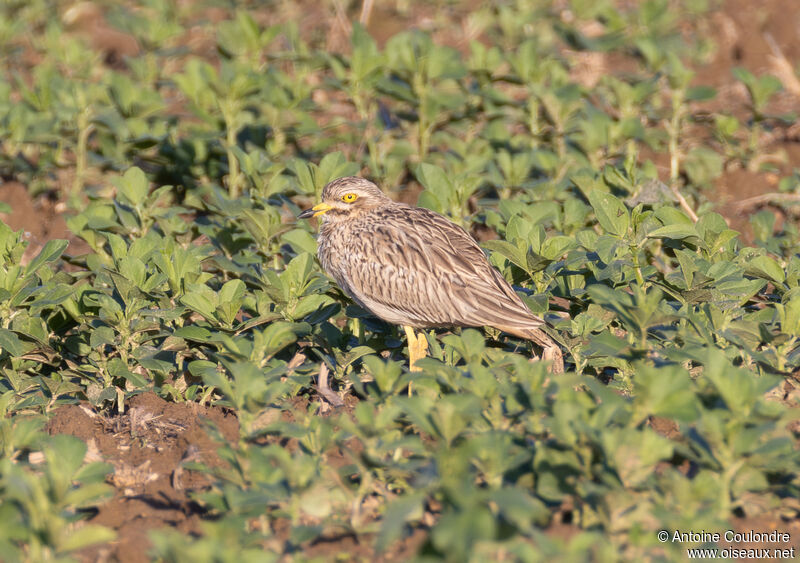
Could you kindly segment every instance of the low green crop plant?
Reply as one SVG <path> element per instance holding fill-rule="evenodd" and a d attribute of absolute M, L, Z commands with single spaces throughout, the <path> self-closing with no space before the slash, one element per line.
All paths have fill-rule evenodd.
<path fill-rule="evenodd" d="M 6 416 L 13 411 L 14 391 L 8 391 L 0 395 L 0 469 L 0 495 L 4 501 L 0 505 L 0 543 L 8 560 L 22 560 L 53 561 L 70 560 L 70 554 L 90 545 L 113 541 L 117 535 L 107 527 L 85 523 L 86 515 L 85 509 L 98 505 L 111 495 L 112 487 L 104 482 L 104 478 L 112 469 L 111 465 L 100 462 L 84 463 L 87 445 L 77 437 L 62 435 L 49 437 L 42 430 L 45 420 L 42 416 L 19 415 L 11 419 Z"/>
<path fill-rule="evenodd" d="M 78 438 L 46 434 L 46 420 L 62 404 L 88 404 L 103 417 L 124 417 L 135 395 L 151 392 L 170 402 L 199 403 L 239 422 L 233 437 L 204 421 L 218 463 L 186 458 L 180 467 L 201 474 L 190 488 L 169 491 L 192 511 L 192 534 L 169 528 L 148 531 L 148 555 L 163 561 L 249 561 L 326 558 L 457 560 L 670 560 L 682 557 L 677 544 L 658 542 L 658 530 L 724 530 L 739 518 L 788 522 L 797 517 L 797 402 L 793 375 L 800 365 L 800 263 L 790 205 L 798 184 L 794 171 L 776 179 L 783 222 L 765 206 L 751 216 L 752 247 L 714 209 L 705 190 L 740 161 L 757 164 L 778 87 L 774 79 L 736 71 L 750 98 L 749 117 L 702 108 L 717 92 L 697 85 L 694 64 L 706 51 L 687 35 L 693 28 L 661 0 L 623 7 L 611 2 L 526 2 L 467 8 L 435 4 L 423 25 L 385 37 L 339 13 L 324 30 L 298 18 L 289 2 L 259 12 L 245 6 L 143 2 L 105 7 L 104 22 L 135 37 L 139 51 L 102 57 L 78 28 L 68 28 L 46 2 L 6 3 L 0 15 L 0 175 L 48 197 L 72 196 L 69 240 L 40 240 L 0 223 L 0 547 L 10 560 L 70 560 L 95 543 L 114 550 L 113 531 L 87 522 L 112 491 L 111 465 L 86 461 L 94 453 Z M 316 258 L 315 223 L 295 221 L 298 212 L 317 203 L 326 183 L 348 174 L 368 176 L 393 196 L 441 212 L 474 235 L 494 265 L 563 347 L 568 373 L 551 376 L 530 344 L 488 328 L 428 329 L 429 356 L 411 373 L 403 330 L 380 322 L 355 304 L 325 275 Z M 413 1 L 385 9 L 407 17 L 419 7 Z M 30 48 L 42 61 L 33 68 L 20 56 Z M 678 2 L 695 15 L 698 2 Z M 327 375 L 330 394 L 317 392 Z"/>

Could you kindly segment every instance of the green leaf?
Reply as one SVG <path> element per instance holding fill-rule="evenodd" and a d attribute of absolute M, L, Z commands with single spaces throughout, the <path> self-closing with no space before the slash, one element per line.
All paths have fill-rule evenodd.
<path fill-rule="evenodd" d="M 128 169 L 121 178 L 116 178 L 114 182 L 124 200 L 135 206 L 141 205 L 146 199 L 149 189 L 149 183 L 145 174 L 140 168 L 134 166 Z"/>
<path fill-rule="evenodd" d="M 455 190 L 453 183 L 445 172 L 441 167 L 431 164 L 423 162 L 417 167 L 416 176 L 420 183 L 437 198 L 441 204 L 446 204 L 451 198 Z"/>
<path fill-rule="evenodd" d="M 782 382 L 782 378 L 769 375 L 763 375 L 757 378 L 743 369 L 732 366 L 722 352 L 711 348 L 707 353 L 704 363 L 703 377 L 712 383 L 728 408 L 739 416 L 750 416 L 755 405 L 762 400 L 762 395 Z"/>
<path fill-rule="evenodd" d="M 624 237 L 627 233 L 630 222 L 630 216 L 629 212 L 623 203 L 617 198 L 609 193 L 604 193 L 596 190 L 589 193 L 588 199 L 602 228 L 607 232 L 618 237 Z"/>
<path fill-rule="evenodd" d="M 492 502 L 496 504 L 500 513 L 510 522 L 514 523 L 519 529 L 525 530 L 531 527 L 534 522 L 539 522 L 546 521 L 549 516 L 549 511 L 545 505 L 539 500 L 533 497 L 525 491 L 517 487 L 511 488 L 507 486 L 501 489 L 492 492 L 490 496 Z"/>
<path fill-rule="evenodd" d="M 0 328 L 0 348 L 12 356 L 21 356 L 25 351 L 25 346 L 16 334 L 5 328 Z"/>
<path fill-rule="evenodd" d="M 292 309 L 288 311 L 293 319 L 299 320 L 319 310 L 334 304 L 336 302 L 328 295 L 315 294 L 301 298 Z"/>
<path fill-rule="evenodd" d="M 64 497 L 63 503 L 78 508 L 83 508 L 96 503 L 106 497 L 112 496 L 114 492 L 114 488 L 110 485 L 103 482 L 91 482 L 93 483 L 83 484 L 80 487 L 71 489 Z M 101 464 L 113 470 L 113 466 L 109 467 L 109 464 Z"/>
<path fill-rule="evenodd" d="M 700 186 L 708 185 L 721 174 L 723 170 L 724 160 L 723 156 L 708 147 L 700 146 L 692 149 L 686 157 L 684 165 L 687 174 L 693 185 Z"/>
<path fill-rule="evenodd" d="M 299 335 L 307 334 L 310 330 L 310 325 L 303 323 L 295 323 L 281 321 L 277 322 L 273 322 L 262 331 L 255 331 L 253 353 L 259 353 L 265 356 L 272 356 L 287 346 L 297 341 Z"/>
<path fill-rule="evenodd" d="M 651 231 L 647 234 L 648 238 L 663 238 L 680 240 L 692 237 L 699 238 L 699 234 L 693 225 L 681 224 L 670 224 Z"/>
<path fill-rule="evenodd" d="M 109 528 L 99 525 L 85 524 L 76 529 L 65 531 L 65 538 L 59 543 L 59 550 L 63 552 L 69 552 L 100 543 L 107 543 L 115 540 L 117 536 L 115 532 Z"/>
<path fill-rule="evenodd" d="M 489 250 L 498 253 L 511 262 L 524 270 L 527 270 L 527 253 L 514 245 L 506 241 L 498 240 L 489 240 L 482 243 L 483 246 Z"/>
<path fill-rule="evenodd" d="M 364 365 L 369 373 L 373 376 L 381 392 L 386 393 L 390 392 L 402 374 L 402 367 L 400 363 L 389 360 L 385 360 L 373 355 L 363 356 Z"/>
<path fill-rule="evenodd" d="M 302 159 L 296 158 L 289 162 L 289 167 L 295 175 L 297 179 L 297 184 L 301 193 L 308 194 L 314 194 L 316 191 L 315 185 L 311 170 L 308 163 Z"/>
<path fill-rule="evenodd" d="M 299 254 L 305 252 L 313 255 L 317 253 L 317 244 L 316 240 L 307 230 L 297 228 L 287 232 L 281 236 L 281 240 L 287 243 Z"/>
<path fill-rule="evenodd" d="M 245 285 L 243 281 L 239 279 L 232 279 L 225 283 L 220 290 L 218 294 L 220 303 L 238 303 L 243 299 L 245 291 Z"/>
<path fill-rule="evenodd" d="M 800 288 L 794 288 L 783 296 L 783 302 L 778 309 L 781 321 L 781 331 L 785 334 L 792 336 L 800 336 Z"/>
<path fill-rule="evenodd" d="M 748 270 L 753 271 L 760 277 L 765 277 L 774 282 L 781 284 L 785 281 L 785 273 L 783 269 L 774 259 L 764 255 L 760 255 L 751 259 L 748 265 Z"/>
<path fill-rule="evenodd" d="M 37 271 L 43 264 L 56 261 L 67 247 L 69 243 L 68 240 L 54 239 L 48 241 L 42 249 L 32 261 L 28 265 L 25 270 L 25 275 L 27 276 Z"/>
<path fill-rule="evenodd" d="M 87 448 L 86 444 L 75 436 L 64 434 L 58 434 L 48 438 L 43 451 L 48 462 L 47 469 L 55 486 L 64 488 L 58 493 L 66 493 L 78 468 L 82 465 Z"/>
<path fill-rule="evenodd" d="M 203 343 L 209 342 L 213 334 L 207 329 L 193 325 L 186 326 L 179 329 L 174 332 L 175 336 L 188 340 Z"/>
<path fill-rule="evenodd" d="M 673 443 L 658 434 L 650 428 L 646 427 L 640 430 L 616 429 L 603 432 L 602 437 L 605 452 L 626 488 L 641 487 L 653 477 L 656 464 L 671 457 L 674 449 Z"/>
<path fill-rule="evenodd" d="M 541 248 L 541 255 L 549 260 L 556 260 L 560 258 L 570 251 L 577 247 L 577 243 L 572 237 L 562 236 L 555 236 L 546 239 Z"/>
<path fill-rule="evenodd" d="M 424 511 L 423 502 L 426 496 L 421 493 L 412 493 L 405 496 L 397 498 L 390 503 L 382 519 L 382 525 L 375 545 L 376 551 L 383 552 L 395 541 L 401 537 L 403 529 L 408 522 L 422 518 Z"/>
<path fill-rule="evenodd" d="M 215 320 L 215 313 L 216 307 L 208 295 L 198 292 L 191 292 L 185 294 L 180 298 L 180 302 L 201 315 L 206 319 L 210 321 Z"/>
<path fill-rule="evenodd" d="M 650 416 L 658 416 L 680 421 L 690 421 L 695 419 L 700 410 L 696 390 L 692 384 L 692 379 L 686 371 L 676 366 L 664 366 L 657 369 L 642 363 L 635 366 L 635 380 L 636 392 L 634 400 L 634 404 L 638 414 L 637 420 L 643 420 Z"/>
<path fill-rule="evenodd" d="M 149 387 L 148 381 L 142 376 L 131 371 L 122 359 L 118 358 L 112 358 L 108 363 L 108 374 L 115 378 L 123 378 L 128 381 L 137 388 L 142 389 Z"/>

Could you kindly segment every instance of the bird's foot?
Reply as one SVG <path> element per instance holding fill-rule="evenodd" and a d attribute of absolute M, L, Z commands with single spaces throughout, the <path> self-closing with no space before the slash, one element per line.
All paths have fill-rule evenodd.
<path fill-rule="evenodd" d="M 543 349 L 543 352 L 541 358 L 535 355 L 531 357 L 530 362 L 546 361 L 550 363 L 548 370 L 551 374 L 556 375 L 564 373 L 563 353 L 559 347 L 548 347 Z"/>
<path fill-rule="evenodd" d="M 415 351 L 412 370 L 417 371 L 421 371 L 421 369 L 415 365 L 417 360 L 427 357 L 428 346 L 428 342 L 423 332 L 417 336 L 415 347 Z"/>
<path fill-rule="evenodd" d="M 542 358 L 546 361 L 550 362 L 550 372 L 555 375 L 564 373 L 564 369 L 563 354 L 560 348 L 556 346 L 551 347 L 547 347 L 543 349 Z"/>
<path fill-rule="evenodd" d="M 427 357 L 428 343 L 424 333 L 416 335 L 413 328 L 406 326 L 404 328 L 408 338 L 409 360 L 409 367 L 410 371 L 421 371 L 421 369 L 415 365 L 417 360 Z"/>

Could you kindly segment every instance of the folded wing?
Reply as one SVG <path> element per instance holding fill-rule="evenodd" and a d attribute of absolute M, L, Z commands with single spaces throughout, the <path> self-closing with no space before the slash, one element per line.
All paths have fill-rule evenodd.
<path fill-rule="evenodd" d="M 526 333 L 543 325 L 544 321 L 530 311 L 499 272 L 492 267 L 481 249 L 468 233 L 442 216 L 426 209 L 394 205 L 390 211 L 369 225 L 364 225 L 359 234 L 360 243 L 338 259 L 343 262 L 334 274 L 341 286 L 359 303 L 388 322 L 418 327 L 490 325 L 514 333 Z"/>

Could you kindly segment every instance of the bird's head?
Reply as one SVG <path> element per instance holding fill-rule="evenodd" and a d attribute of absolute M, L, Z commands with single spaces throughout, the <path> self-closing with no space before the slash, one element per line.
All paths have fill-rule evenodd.
<path fill-rule="evenodd" d="M 323 221 L 335 221 L 345 219 L 349 217 L 384 206 L 392 202 L 374 183 L 359 177 L 343 177 L 329 183 L 323 188 L 321 202 L 310 209 L 305 210 L 299 214 L 297 218 L 323 217 Z"/>

